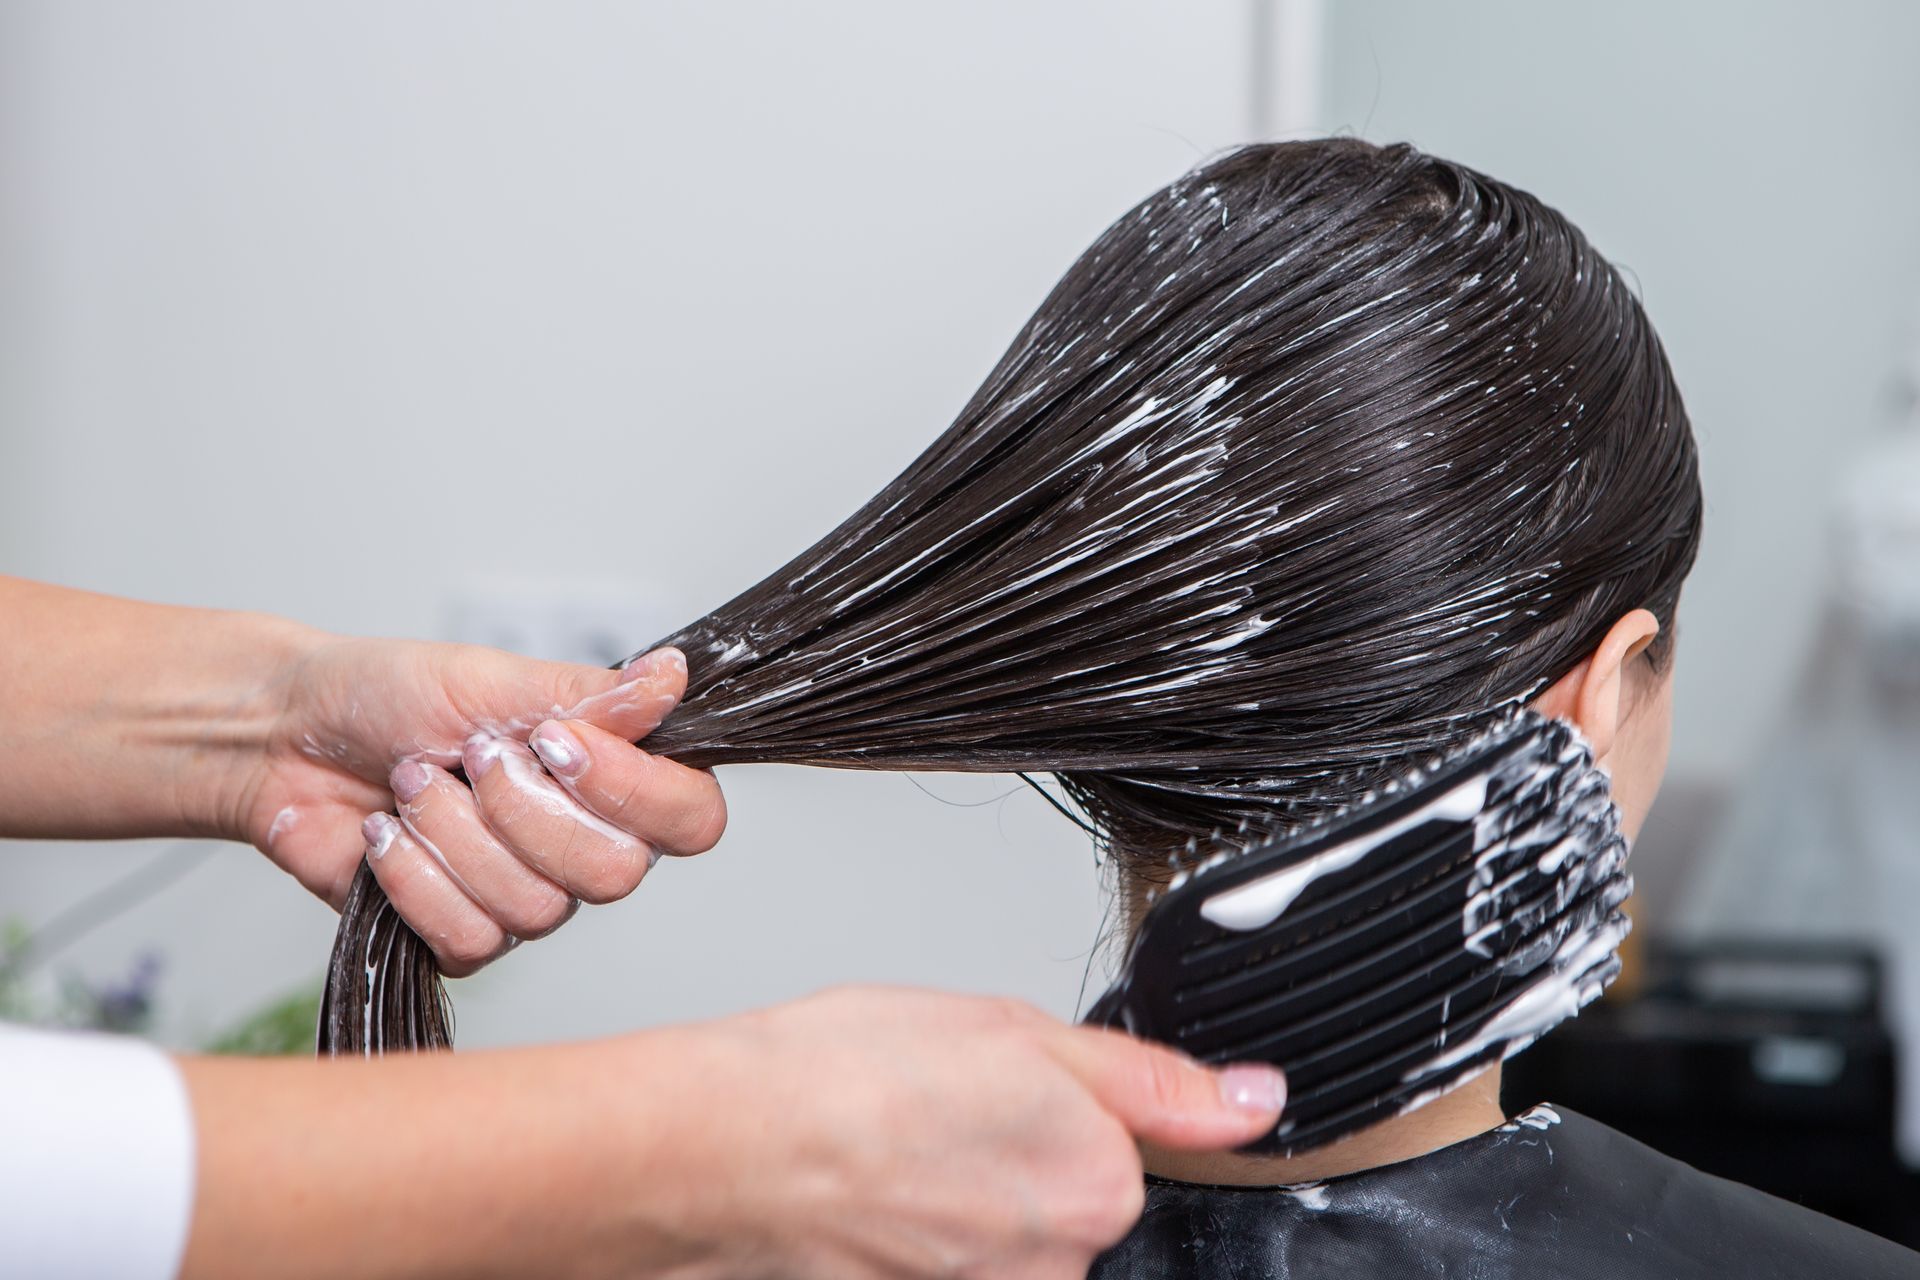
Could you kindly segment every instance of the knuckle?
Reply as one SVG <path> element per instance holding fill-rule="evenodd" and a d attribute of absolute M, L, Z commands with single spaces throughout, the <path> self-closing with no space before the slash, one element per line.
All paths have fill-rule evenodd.
<path fill-rule="evenodd" d="M 982 1011 L 990 1021 L 1004 1026 L 1024 1028 L 1032 1024 L 1039 1012 L 1031 1005 L 1015 997 L 995 996 L 982 999 Z"/>
<path fill-rule="evenodd" d="M 1144 1178 L 1129 1175 L 1100 1199 L 1099 1211 L 1091 1225 L 1093 1243 L 1103 1246 L 1116 1242 L 1127 1234 L 1139 1220 L 1145 1208 L 1146 1194 Z"/>
<path fill-rule="evenodd" d="M 608 791 L 608 798 L 612 812 L 629 818 L 642 812 L 645 806 L 644 801 L 648 788 L 648 780 L 644 774 L 636 774 L 626 779 L 623 786 L 616 792 Z"/>
<path fill-rule="evenodd" d="M 1146 1190 L 1137 1150 L 1125 1132 L 1115 1127 L 1103 1136 L 1087 1163 L 1071 1224 L 1074 1238 L 1102 1248 L 1124 1236 L 1138 1220 L 1145 1207 Z"/>
<path fill-rule="evenodd" d="M 558 881 L 585 901 L 592 902 L 597 900 L 590 895 L 586 878 L 593 871 L 589 859 L 583 859 L 580 844 L 580 829 L 570 824 L 565 830 L 558 849 L 552 856 L 552 865 L 556 868 Z M 577 865 L 584 862 L 589 865 Z"/>
<path fill-rule="evenodd" d="M 727 818 L 725 801 L 716 784 L 704 788 L 701 797 L 692 805 L 683 825 L 679 846 L 685 853 L 701 853 L 713 848 L 723 834 Z"/>
<path fill-rule="evenodd" d="M 637 841 L 608 843 L 604 849 L 589 853 L 577 853 L 566 861 L 570 872 L 568 884 L 583 901 L 597 905 L 616 901 L 630 894 L 644 877 L 648 862 L 646 844 Z"/>
<path fill-rule="evenodd" d="M 1139 1085 L 1143 1097 L 1159 1111 L 1171 1113 L 1181 1109 L 1187 1094 L 1188 1072 L 1176 1061 L 1165 1054 L 1155 1053 L 1148 1056 L 1139 1068 Z"/>
<path fill-rule="evenodd" d="M 1062 1190 L 1041 1214 L 1040 1239 L 1051 1246 L 1078 1245 L 1094 1251 L 1123 1238 L 1138 1220 L 1145 1203 L 1144 1180 L 1135 1179 L 1125 1182 L 1103 1175 L 1086 1175 L 1071 1189 Z"/>
<path fill-rule="evenodd" d="M 498 926 L 489 921 L 458 927 L 444 937 L 434 949 L 442 960 L 464 969 L 476 969 L 484 965 L 496 955 L 504 941 L 504 935 Z"/>
<path fill-rule="evenodd" d="M 578 901 L 557 885 L 531 893 L 524 901 L 516 904 L 508 921 L 508 932 L 514 937 L 530 940 L 545 936 L 560 927 L 572 915 Z"/>
<path fill-rule="evenodd" d="M 609 680 L 608 674 L 599 670 L 579 671 L 569 669 L 560 673 L 555 687 L 556 701 L 561 708 L 577 708 L 608 692 Z"/>
<path fill-rule="evenodd" d="M 507 786 L 493 787 L 489 776 L 474 793 L 476 807 L 488 827 L 504 839 L 509 835 L 523 835 L 538 810 L 518 788 Z"/>

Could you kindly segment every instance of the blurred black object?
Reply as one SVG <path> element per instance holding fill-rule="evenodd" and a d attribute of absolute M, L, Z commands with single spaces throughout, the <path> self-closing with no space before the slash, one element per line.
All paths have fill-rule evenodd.
<path fill-rule="evenodd" d="M 1640 988 L 1632 998 L 1602 1000 L 1507 1064 L 1502 1092 L 1509 1115 L 1545 1099 L 1563 1103 L 1704 1171 L 1751 1185 L 1906 1245 L 1920 1248 L 1920 1175 L 1902 1165 L 1895 1148 L 1896 1045 L 1883 1016 L 1881 958 L 1868 946 L 1726 939 L 1708 943 L 1648 943 Z"/>

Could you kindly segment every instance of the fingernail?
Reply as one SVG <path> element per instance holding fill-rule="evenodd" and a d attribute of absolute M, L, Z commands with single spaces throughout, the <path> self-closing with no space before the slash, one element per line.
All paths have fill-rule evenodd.
<path fill-rule="evenodd" d="M 476 734 L 463 744 L 462 761 L 463 767 L 469 781 L 476 782 L 490 771 L 498 762 L 500 750 L 497 740 L 485 734 Z"/>
<path fill-rule="evenodd" d="M 550 771 L 557 775 L 573 777 L 585 771 L 587 761 L 585 749 L 576 737 L 560 723 L 549 721 L 537 727 L 528 743 Z"/>
<path fill-rule="evenodd" d="M 1265 1115 L 1277 1115 L 1285 1103 L 1286 1089 L 1284 1077 L 1275 1067 L 1259 1064 L 1235 1064 L 1222 1069 L 1218 1074 L 1221 1096 L 1228 1105 L 1238 1110 Z"/>
<path fill-rule="evenodd" d="M 426 789 L 431 780 L 431 775 L 426 767 L 418 761 L 407 760 L 394 767 L 390 774 L 390 788 L 399 802 L 403 804 L 410 803 Z"/>
<path fill-rule="evenodd" d="M 395 818 L 385 813 L 370 814 L 362 823 L 362 832 L 367 848 L 367 857 L 371 860 L 377 860 L 385 856 L 401 828 Z"/>

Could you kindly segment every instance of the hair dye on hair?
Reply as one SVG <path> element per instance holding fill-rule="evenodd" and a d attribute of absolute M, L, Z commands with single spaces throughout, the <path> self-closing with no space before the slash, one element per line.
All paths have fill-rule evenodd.
<path fill-rule="evenodd" d="M 1464 740 L 1577 665 L 1626 610 L 1649 607 L 1663 628 L 1650 656 L 1666 663 L 1679 591 L 1699 544 L 1701 502 L 1692 432 L 1657 335 L 1619 275 L 1566 219 L 1528 193 L 1410 147 L 1335 140 L 1241 147 L 1156 192 L 1110 227 L 1067 272 L 947 431 L 859 512 L 757 585 L 669 638 L 690 660 L 687 696 L 646 747 L 692 766 L 763 761 L 861 769 L 1053 772 L 1134 888 L 1164 881 L 1176 865 L 1296 828 L 1379 786 L 1421 754 Z M 448 1044 L 446 1007 L 428 949 L 400 923 L 364 866 L 342 917 L 322 1020 L 322 1051 L 371 1052 Z"/>

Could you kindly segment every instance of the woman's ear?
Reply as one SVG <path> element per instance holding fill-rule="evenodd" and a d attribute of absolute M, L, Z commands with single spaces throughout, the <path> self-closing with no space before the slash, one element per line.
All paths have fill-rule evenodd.
<path fill-rule="evenodd" d="M 1593 652 L 1537 697 L 1532 706 L 1542 714 L 1570 721 L 1577 726 L 1592 746 L 1596 760 L 1604 760 L 1612 747 L 1620 724 L 1627 662 L 1645 648 L 1659 632 L 1659 622 L 1647 609 L 1634 609 L 1616 621 Z"/>

